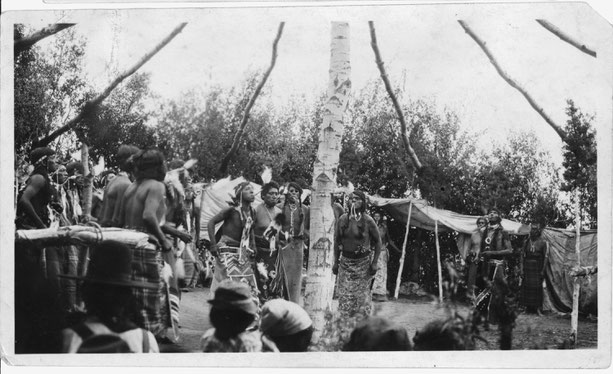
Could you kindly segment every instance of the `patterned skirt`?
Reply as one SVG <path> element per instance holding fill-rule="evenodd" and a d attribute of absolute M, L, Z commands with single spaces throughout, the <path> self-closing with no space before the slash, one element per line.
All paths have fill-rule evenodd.
<path fill-rule="evenodd" d="M 371 257 L 367 256 L 359 259 L 352 259 L 341 256 L 339 265 L 338 276 L 339 311 L 342 318 L 354 318 L 357 322 L 371 315 L 372 307 L 372 299 L 370 287 L 370 283 L 373 277 L 369 273 Z"/>
<path fill-rule="evenodd" d="M 157 336 L 164 336 L 167 329 L 173 327 L 171 316 L 168 286 L 161 275 L 163 266 L 163 262 L 161 254 L 156 245 L 146 240 L 132 247 L 133 259 L 133 274 L 134 280 L 159 283 L 159 288 L 156 290 L 135 287 L 131 290 L 136 299 L 137 311 L 134 321 L 138 326 L 148 330 Z"/>
<path fill-rule="evenodd" d="M 215 261 L 215 269 L 213 279 L 211 286 L 211 292 L 214 293 L 218 286 L 223 280 L 230 279 L 234 281 L 247 283 L 250 286 L 252 297 L 258 306 L 260 306 L 259 297 L 259 293 L 254 268 L 254 257 L 244 249 L 241 250 L 239 243 L 223 236 L 219 243 L 219 254 Z"/>
<path fill-rule="evenodd" d="M 388 254 L 387 250 L 383 249 L 380 253 L 377 264 L 378 264 L 378 269 L 375 275 L 374 281 L 372 289 L 372 294 L 380 296 L 387 296 L 387 274 Z"/>

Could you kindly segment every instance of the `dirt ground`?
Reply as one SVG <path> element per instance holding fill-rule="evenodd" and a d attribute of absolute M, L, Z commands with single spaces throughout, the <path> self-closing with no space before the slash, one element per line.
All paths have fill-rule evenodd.
<path fill-rule="evenodd" d="M 570 316 L 560 316 L 553 314 L 548 314 L 541 316 L 522 313 L 518 316 L 513 334 L 513 349 L 519 350 L 526 349 L 556 349 L 570 335 Z M 212 298 L 209 288 L 197 288 L 191 291 L 182 294 L 180 321 L 180 343 L 179 348 L 189 351 L 199 351 L 199 341 L 204 331 L 211 327 L 208 317 L 209 307 L 207 300 Z M 375 314 L 395 321 L 406 328 L 411 338 L 415 335 L 416 331 L 431 321 L 438 318 L 444 318 L 446 314 L 445 310 L 425 298 L 415 299 L 402 298 L 396 301 L 375 302 L 374 309 Z M 577 349 L 597 348 L 597 322 L 595 318 L 579 318 Z M 497 326 L 491 326 L 489 331 L 482 331 L 481 335 L 487 342 L 478 342 L 477 349 L 482 350 L 493 350 L 498 349 L 498 335 Z M 461 308 L 460 313 L 468 313 L 468 308 Z"/>

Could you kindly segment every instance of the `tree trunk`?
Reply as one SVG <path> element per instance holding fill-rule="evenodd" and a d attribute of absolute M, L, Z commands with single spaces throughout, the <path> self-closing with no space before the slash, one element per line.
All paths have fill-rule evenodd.
<path fill-rule="evenodd" d="M 313 338 L 314 344 L 318 341 L 324 325 L 325 311 L 332 311 L 332 298 L 335 279 L 332 273 L 332 268 L 334 261 L 334 227 L 335 221 L 332 206 L 332 193 L 336 186 L 336 178 L 344 126 L 345 113 L 347 108 L 351 86 L 350 74 L 351 70 L 350 61 L 349 24 L 344 22 L 332 22 L 331 41 L 331 54 L 329 75 L 328 98 L 325 105 L 324 114 L 319 137 L 319 146 L 316 160 L 314 164 L 313 187 L 311 210 L 310 242 L 308 275 L 304 301 L 304 307 L 309 313 L 314 323 L 315 331 Z"/>
<path fill-rule="evenodd" d="M 578 312 L 579 304 L 580 284 L 581 280 L 577 277 L 573 277 L 573 291 L 571 319 L 571 340 L 573 347 L 576 346 L 578 330 Z M 580 196 L 579 189 L 576 189 L 575 193 L 576 215 L 576 229 L 575 244 L 576 266 L 578 269 L 581 265 L 580 256 L 580 235 L 581 221 Z"/>

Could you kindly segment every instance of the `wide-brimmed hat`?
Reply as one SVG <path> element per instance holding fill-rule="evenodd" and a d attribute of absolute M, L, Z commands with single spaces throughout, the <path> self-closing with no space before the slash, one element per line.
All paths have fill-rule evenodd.
<path fill-rule="evenodd" d="M 102 242 L 94 248 L 88 268 L 87 276 L 77 276 L 66 274 L 60 274 L 59 276 L 65 278 L 82 280 L 87 283 L 103 284 L 120 286 L 146 288 L 149 289 L 159 289 L 159 283 L 136 280 L 133 278 L 132 257 L 132 252 L 128 246 L 120 242 L 108 240 Z"/>
<path fill-rule="evenodd" d="M 255 315 L 257 314 L 257 306 L 252 298 L 250 286 L 246 283 L 229 280 L 223 280 L 215 291 L 214 299 L 208 300 L 211 305 L 222 310 L 241 310 L 247 313 Z"/>
<path fill-rule="evenodd" d="M 260 325 L 260 330 L 264 333 L 271 337 L 292 335 L 309 328 L 313 324 L 311 319 L 305 310 L 297 304 L 283 299 L 273 299 L 265 303 L 262 308 L 262 315 Z"/>

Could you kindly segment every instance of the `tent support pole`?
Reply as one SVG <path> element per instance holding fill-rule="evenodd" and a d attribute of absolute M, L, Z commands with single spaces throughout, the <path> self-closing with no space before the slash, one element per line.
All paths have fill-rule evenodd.
<path fill-rule="evenodd" d="M 439 302 L 443 302 L 442 278 L 441 257 L 440 253 L 440 249 L 438 235 L 438 220 L 435 220 L 435 241 L 437 257 L 437 264 L 438 280 Z"/>
<path fill-rule="evenodd" d="M 410 202 L 407 219 L 407 223 L 405 233 L 404 241 L 399 262 L 399 268 L 396 281 L 396 285 L 394 295 L 394 299 L 398 299 L 400 286 L 401 282 L 401 277 L 403 270 L 405 259 L 406 250 L 410 225 L 412 210 L 412 202 Z"/>
<path fill-rule="evenodd" d="M 572 302 L 571 325 L 571 339 L 575 347 L 577 342 L 578 322 L 578 310 L 579 304 L 580 282 L 580 277 L 573 277 L 573 297 Z M 576 206 L 575 210 L 576 218 L 575 252 L 576 256 L 576 266 L 579 270 L 581 265 L 580 258 L 580 229 L 581 223 L 580 198 L 579 189 L 576 189 L 575 197 L 576 199 Z"/>

